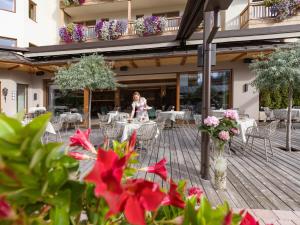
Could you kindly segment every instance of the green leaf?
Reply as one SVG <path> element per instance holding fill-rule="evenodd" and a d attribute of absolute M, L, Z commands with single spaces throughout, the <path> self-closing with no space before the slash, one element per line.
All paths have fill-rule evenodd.
<path fill-rule="evenodd" d="M 47 153 L 45 150 L 46 149 L 38 149 L 33 156 L 30 163 L 29 168 L 32 169 L 44 158 Z"/>
<path fill-rule="evenodd" d="M 8 201 L 18 205 L 23 205 L 36 203 L 41 198 L 41 194 L 39 189 L 31 188 L 24 188 L 16 191 L 7 195 L 7 197 Z"/>
<path fill-rule="evenodd" d="M 58 190 L 61 187 L 67 182 L 68 177 L 68 173 L 66 169 L 67 168 L 61 167 L 63 166 L 59 166 L 52 169 L 51 168 L 49 172 L 48 173 L 47 181 L 48 179 L 49 188 L 54 191 Z"/>

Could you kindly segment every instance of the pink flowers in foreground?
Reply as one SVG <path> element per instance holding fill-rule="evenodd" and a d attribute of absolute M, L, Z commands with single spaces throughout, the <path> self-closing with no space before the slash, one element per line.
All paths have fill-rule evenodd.
<path fill-rule="evenodd" d="M 211 127 L 215 127 L 219 125 L 219 119 L 214 116 L 209 116 L 205 119 L 204 120 L 204 124 L 207 126 Z"/>
<path fill-rule="evenodd" d="M 3 219 L 13 219 L 15 217 L 15 213 L 12 210 L 10 205 L 6 202 L 4 198 L 0 198 L 0 220 Z"/>
<path fill-rule="evenodd" d="M 70 137 L 70 146 L 80 146 L 84 148 L 84 149 L 92 152 L 96 154 L 97 152 L 92 144 L 89 140 L 89 136 L 91 131 L 91 129 L 88 129 L 84 132 L 83 132 L 79 129 L 78 129 L 73 136 Z"/>
<path fill-rule="evenodd" d="M 190 197 L 195 196 L 197 200 L 197 201 L 199 204 L 203 193 L 203 192 L 200 188 L 196 187 L 193 187 L 189 189 L 188 192 L 188 196 Z"/>
<path fill-rule="evenodd" d="M 239 118 L 239 116 L 236 110 L 226 110 L 224 113 L 224 117 L 232 120 L 238 120 Z"/>
<path fill-rule="evenodd" d="M 219 139 L 223 141 L 228 141 L 230 139 L 230 135 L 228 131 L 221 131 L 218 135 Z"/>

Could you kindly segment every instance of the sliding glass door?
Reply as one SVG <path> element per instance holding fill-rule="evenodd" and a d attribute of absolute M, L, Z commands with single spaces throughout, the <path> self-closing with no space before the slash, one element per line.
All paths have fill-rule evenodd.
<path fill-rule="evenodd" d="M 28 92 L 28 85 L 22 84 L 17 84 L 17 112 L 27 112 Z"/>

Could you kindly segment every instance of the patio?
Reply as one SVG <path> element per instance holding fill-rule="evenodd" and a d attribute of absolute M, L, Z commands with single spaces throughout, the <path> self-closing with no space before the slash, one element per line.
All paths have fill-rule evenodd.
<path fill-rule="evenodd" d="M 182 126 L 178 128 L 164 130 L 160 136 L 153 142 L 153 147 L 147 150 L 139 151 L 140 155 L 139 157 L 140 163 L 137 167 L 141 168 L 155 163 L 164 157 L 168 160 L 167 169 L 173 179 L 178 180 L 182 179 L 187 181 L 187 185 L 200 187 L 203 189 L 211 204 L 216 205 L 227 200 L 232 208 L 238 208 L 263 209 L 274 210 L 300 210 L 300 177 L 299 173 L 300 165 L 299 152 L 286 152 L 278 148 L 284 145 L 285 133 L 283 128 L 277 131 L 276 136 L 273 140 L 274 156 L 267 162 L 265 158 L 263 141 L 255 139 L 254 146 L 252 153 L 249 148 L 245 156 L 240 149 L 242 143 L 241 139 L 237 138 L 233 141 L 232 147 L 237 153 L 232 153 L 232 157 L 228 155 L 227 191 L 216 191 L 213 187 L 211 182 L 200 179 L 200 140 L 195 146 L 194 141 L 198 132 L 193 125 L 190 126 Z M 300 129 L 293 130 L 292 141 L 294 147 L 300 150 Z M 146 174 L 140 171 L 137 175 L 161 183 L 164 187 L 165 185 L 160 178 L 152 174 Z M 98 129 L 94 129 L 91 138 L 94 144 L 98 144 L 102 137 L 99 133 Z M 81 166 L 81 170 L 86 172 L 91 165 L 90 162 L 83 162 Z M 70 132 L 65 138 L 71 134 Z"/>

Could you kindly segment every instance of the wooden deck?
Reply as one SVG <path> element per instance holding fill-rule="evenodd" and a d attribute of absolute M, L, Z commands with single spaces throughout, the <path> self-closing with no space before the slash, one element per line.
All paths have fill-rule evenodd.
<path fill-rule="evenodd" d="M 186 180 L 188 186 L 197 186 L 203 189 L 210 202 L 214 205 L 227 200 L 232 208 L 237 208 L 295 210 L 300 210 L 300 152 L 286 152 L 277 148 L 284 145 L 284 135 L 283 131 L 278 131 L 277 137 L 273 139 L 274 152 L 274 157 L 270 157 L 269 162 L 266 162 L 264 152 L 263 141 L 255 140 L 255 146 L 252 152 L 248 151 L 244 156 L 240 147 L 242 143 L 240 139 L 235 139 L 233 143 L 233 149 L 236 150 L 236 154 L 228 155 L 228 169 L 227 190 L 221 191 L 216 191 L 213 187 L 211 182 L 200 179 L 200 142 L 194 143 L 196 136 L 196 127 L 184 127 L 164 130 L 161 136 L 153 143 L 153 148 L 140 152 L 140 167 L 144 167 L 155 163 L 164 157 L 168 160 L 167 166 L 169 173 L 174 180 L 178 180 L 182 179 Z M 300 150 L 300 129 L 293 131 L 293 145 Z M 152 174 L 145 174 L 141 172 L 137 176 L 157 181 L 164 185 L 160 178 Z"/>
<path fill-rule="evenodd" d="M 164 130 L 157 140 L 153 143 L 153 147 L 146 150 L 139 151 L 140 168 L 153 164 L 163 158 L 168 159 L 167 168 L 170 175 L 174 180 L 186 180 L 188 186 L 196 186 L 203 189 L 211 204 L 216 205 L 226 200 L 232 208 L 240 208 L 296 211 L 300 211 L 300 152 L 286 152 L 277 148 L 285 145 L 285 134 L 283 130 L 279 130 L 273 141 L 274 152 L 274 156 L 269 158 L 269 162 L 265 161 L 265 157 L 263 141 L 256 140 L 252 153 L 249 149 L 244 155 L 241 149 L 242 141 L 237 137 L 233 142 L 232 147 L 236 152 L 231 155 L 227 154 L 228 158 L 227 190 L 216 191 L 213 187 L 211 182 L 200 179 L 200 140 L 194 145 L 197 131 L 195 126 L 186 126 L 178 128 Z M 146 177 L 146 179 L 154 180 L 164 186 L 166 185 L 159 177 L 152 174 L 147 174 L 140 171 L 137 177 Z M 293 147 L 300 149 L 300 129 L 293 130 Z M 92 140 L 94 144 L 99 144 L 98 130 L 95 130 Z M 86 172 L 91 166 L 92 161 L 88 163 L 83 162 L 81 169 Z"/>

